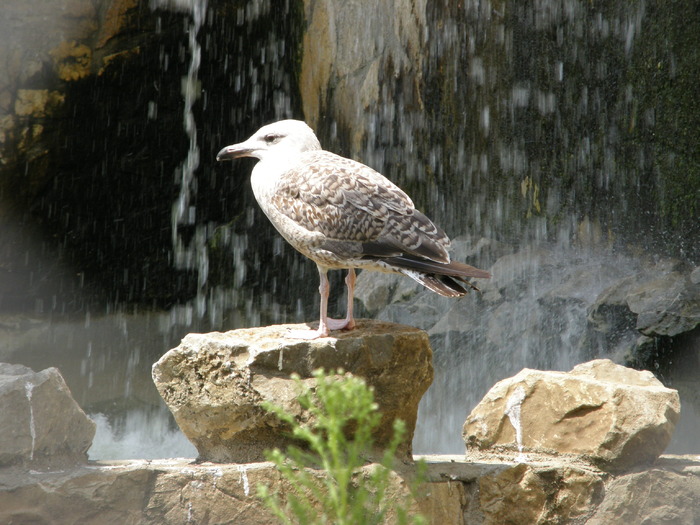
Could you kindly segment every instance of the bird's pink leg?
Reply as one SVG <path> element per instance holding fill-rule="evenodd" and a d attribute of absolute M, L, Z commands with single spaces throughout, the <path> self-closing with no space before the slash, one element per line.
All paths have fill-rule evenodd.
<path fill-rule="evenodd" d="M 320 318 L 318 330 L 294 330 L 290 331 L 290 336 L 294 338 L 305 339 L 314 339 L 322 337 L 328 337 L 330 334 L 330 329 L 328 325 L 327 309 L 330 287 L 327 275 L 327 269 L 317 265 L 320 278 L 319 292 L 320 296 Z"/>
<path fill-rule="evenodd" d="M 354 269 L 350 268 L 345 280 L 347 288 L 347 311 L 346 318 L 341 320 L 331 319 L 327 319 L 328 326 L 331 330 L 354 329 L 356 324 L 353 315 L 353 308 L 354 288 L 356 279 L 356 275 Z"/>
<path fill-rule="evenodd" d="M 290 331 L 290 336 L 295 338 L 306 339 L 314 339 L 322 337 L 328 337 L 330 334 L 330 330 L 351 329 L 355 327 L 355 321 L 353 315 L 353 299 L 356 276 L 354 269 L 349 269 L 346 279 L 346 283 L 348 290 L 347 316 L 344 320 L 329 319 L 327 315 L 327 311 L 330 286 L 327 276 L 327 269 L 318 265 L 320 280 L 319 290 L 320 296 L 320 317 L 318 330 L 294 330 Z"/>

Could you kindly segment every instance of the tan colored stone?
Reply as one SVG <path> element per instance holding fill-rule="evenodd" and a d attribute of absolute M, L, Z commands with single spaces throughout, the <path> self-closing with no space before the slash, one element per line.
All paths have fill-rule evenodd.
<path fill-rule="evenodd" d="M 543 465 L 519 464 L 498 473 L 482 477 L 479 482 L 481 508 L 485 516 L 484 524 L 530 524 L 571 523 L 590 515 L 598 502 L 602 500 L 604 491 L 603 482 L 599 473 L 568 465 Z"/>
<path fill-rule="evenodd" d="M 659 523 L 694 524 L 700 522 L 700 463 L 693 457 L 662 458 L 654 468 L 618 477 L 614 477 L 559 458 L 525 465 L 507 464 L 492 457 L 481 462 L 470 462 L 458 457 L 432 456 L 428 458 L 427 479 L 411 509 L 423 512 L 429 523 L 454 525 L 505 524 L 587 524 L 591 525 Z M 12 467 L 0 468 L 0 523 L 79 523 L 83 524 L 128 523 L 163 525 L 193 523 L 253 525 L 278 523 L 255 495 L 259 483 L 284 493 L 290 489 L 270 463 L 236 464 L 196 464 L 186 459 L 169 460 L 142 460 L 93 463 L 68 469 L 43 472 Z M 407 490 L 415 471 L 415 465 L 403 465 L 392 476 L 388 492 L 395 501 L 406 501 Z"/>
<path fill-rule="evenodd" d="M 14 110 L 17 116 L 43 117 L 49 115 L 59 106 L 65 101 L 65 95 L 57 91 L 50 91 L 46 89 L 21 89 L 17 91 Z"/>
<path fill-rule="evenodd" d="M 299 81 L 305 117 L 312 127 L 316 127 L 319 123 L 321 110 L 326 101 L 326 95 L 330 80 L 332 65 L 335 59 L 335 29 L 334 18 L 330 11 L 333 6 L 332 2 L 313 2 L 305 1 L 305 17 L 308 22 L 307 28 L 303 37 L 303 45 L 304 53 Z"/>
<path fill-rule="evenodd" d="M 92 52 L 91 48 L 84 44 L 74 41 L 62 41 L 58 46 L 49 52 L 54 61 L 54 65 L 59 78 L 66 81 L 73 81 L 81 79 L 89 75 L 92 61 Z"/>
<path fill-rule="evenodd" d="M 15 103 L 15 114 L 18 116 L 34 116 L 36 117 L 45 115 L 45 108 L 47 104 L 49 91 L 48 89 L 21 89 L 17 91 Z"/>
<path fill-rule="evenodd" d="M 651 462 L 659 456 L 668 444 L 680 414 L 679 394 L 674 390 L 666 388 L 649 372 L 640 372 L 617 365 L 608 360 L 596 360 L 576 367 L 570 372 L 547 372 L 525 369 L 515 376 L 497 383 L 472 412 L 464 424 L 463 435 L 467 448 L 476 450 L 499 449 L 521 452 L 582 455 L 602 467 L 617 470 Z"/>
<path fill-rule="evenodd" d="M 431 517 L 431 523 L 442 524 L 449 524 L 462 523 L 465 508 L 469 499 L 466 488 L 464 483 L 448 481 L 431 483 L 429 489 L 425 491 L 423 497 L 418 499 L 418 505 L 421 513 Z"/>
<path fill-rule="evenodd" d="M 246 465 L 244 469 L 234 465 L 215 466 L 209 465 L 192 465 L 186 460 L 158 460 L 154 461 L 136 461 L 97 465 L 50 473 L 26 472 L 16 469 L 0 469 L 0 523 L 66 523 L 99 524 L 114 523 L 167 524 L 202 523 L 217 524 L 270 524 L 277 523 L 255 496 L 256 484 L 263 481 L 275 487 L 279 476 L 270 464 Z"/>
<path fill-rule="evenodd" d="M 95 47 L 99 49 L 105 46 L 108 42 L 122 31 L 127 22 L 127 15 L 130 10 L 138 6 L 138 0 L 115 0 L 110 2 L 99 31 Z"/>
<path fill-rule="evenodd" d="M 312 127 L 317 127 L 322 115 L 338 122 L 351 132 L 350 140 L 353 153 L 360 151 L 367 130 L 381 103 L 390 105 L 394 100 L 382 100 L 383 96 L 391 99 L 391 93 L 381 93 L 379 78 L 391 75 L 397 78 L 402 75 L 414 79 L 408 86 L 414 92 L 412 96 L 418 107 L 422 106 L 420 91 L 420 76 L 422 69 L 422 36 L 424 31 L 426 4 L 425 0 L 392 0 L 376 3 L 369 7 L 359 3 L 342 0 L 331 0 L 320 2 L 304 1 L 307 26 L 303 39 L 303 53 L 300 78 L 300 90 L 305 118 Z"/>
<path fill-rule="evenodd" d="M 121 523 L 163 525 L 193 523 L 251 525 L 276 525 L 280 523 L 256 496 L 259 483 L 268 486 L 272 492 L 279 490 L 283 495 L 291 489 L 271 463 L 236 465 L 191 464 L 188 460 L 155 460 L 105 463 L 59 472 L 43 473 L 22 471 L 18 469 L 0 469 L 0 523 L 71 523 L 92 524 Z M 414 509 L 418 508 L 408 497 L 405 475 L 394 472 L 391 476 L 388 492 L 390 498 Z M 395 516 L 389 515 L 386 524 L 396 523 Z M 369 465 L 362 469 L 366 472 L 376 465 Z"/>
<path fill-rule="evenodd" d="M 264 410 L 262 403 L 268 400 L 306 418 L 296 400 L 298 389 L 290 375 L 296 372 L 306 384 L 313 384 L 312 372 L 319 368 L 334 370 L 339 368 L 365 379 L 374 390 L 382 419 L 374 437 L 379 447 L 388 443 L 393 435 L 393 421 L 398 417 L 406 423 L 407 435 L 399 453 L 409 456 L 416 420 L 418 403 L 432 381 L 432 356 L 427 333 L 411 327 L 362 319 L 354 331 L 334 333 L 332 337 L 309 341 L 290 338 L 288 332 L 300 325 L 284 325 L 236 330 L 225 333 L 191 334 L 184 338 L 180 346 L 166 353 L 153 367 L 153 377 L 159 392 L 168 405 L 183 432 L 198 450 L 201 459 L 220 462 L 235 461 L 256 461 L 264 459 L 264 450 L 276 447 L 285 448 L 290 442 L 279 426 L 279 421 Z"/>

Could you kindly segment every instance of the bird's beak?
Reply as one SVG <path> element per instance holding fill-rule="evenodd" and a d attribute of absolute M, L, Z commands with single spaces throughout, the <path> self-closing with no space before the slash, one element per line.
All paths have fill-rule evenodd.
<path fill-rule="evenodd" d="M 218 161 L 229 160 L 238 158 L 251 156 L 252 149 L 245 143 L 236 144 L 227 146 L 218 152 L 216 159 Z"/>

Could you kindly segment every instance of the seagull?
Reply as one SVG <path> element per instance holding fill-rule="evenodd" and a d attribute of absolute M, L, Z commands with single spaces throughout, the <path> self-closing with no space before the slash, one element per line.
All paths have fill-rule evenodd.
<path fill-rule="evenodd" d="M 217 155 L 217 161 L 251 157 L 259 160 L 252 170 L 251 185 L 258 204 L 281 235 L 298 251 L 316 263 L 320 277 L 320 322 L 317 330 L 294 330 L 291 337 L 306 339 L 329 337 L 331 330 L 349 330 L 357 326 L 353 314 L 353 299 L 357 268 L 406 275 L 432 291 L 447 297 L 461 297 L 476 287 L 469 278 L 490 278 L 489 272 L 459 262 L 451 261 L 448 251 L 450 240 L 443 230 L 417 209 L 406 193 L 380 173 L 361 163 L 323 150 L 313 131 L 305 122 L 297 120 L 282 120 L 262 127 L 246 141 L 224 147 Z M 333 269 L 347 269 L 347 316 L 339 320 L 328 318 L 327 310 L 330 287 L 326 272 Z"/>

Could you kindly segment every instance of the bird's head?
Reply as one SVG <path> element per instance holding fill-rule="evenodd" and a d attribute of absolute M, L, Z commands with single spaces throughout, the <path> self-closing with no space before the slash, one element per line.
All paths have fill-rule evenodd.
<path fill-rule="evenodd" d="M 321 146 L 312 129 L 304 121 L 294 120 L 283 120 L 262 127 L 245 142 L 224 147 L 217 155 L 217 161 L 228 160 L 243 157 L 253 157 L 263 161 L 267 156 L 283 157 L 309 151 L 320 150 Z"/>

